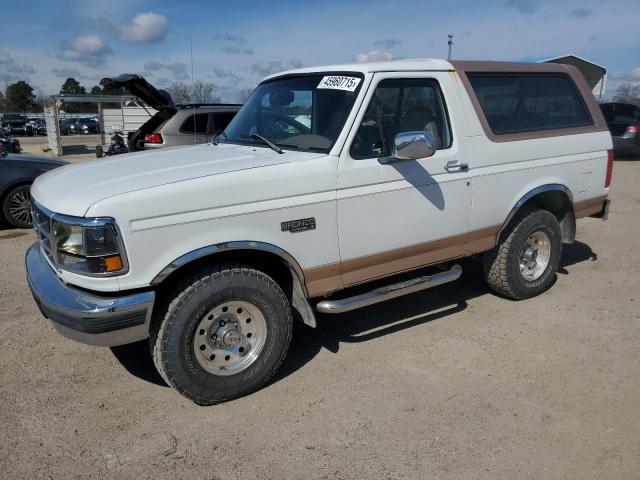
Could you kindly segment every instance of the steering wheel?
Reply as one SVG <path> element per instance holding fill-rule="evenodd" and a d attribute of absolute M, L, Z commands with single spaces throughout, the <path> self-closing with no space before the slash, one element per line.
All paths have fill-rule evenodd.
<path fill-rule="evenodd" d="M 276 112 L 263 112 L 263 120 L 262 127 L 271 138 L 280 139 L 286 138 L 292 135 L 308 134 L 311 133 L 311 129 L 305 125 L 286 115 Z M 292 132 L 288 128 L 292 128 L 296 131 Z"/>

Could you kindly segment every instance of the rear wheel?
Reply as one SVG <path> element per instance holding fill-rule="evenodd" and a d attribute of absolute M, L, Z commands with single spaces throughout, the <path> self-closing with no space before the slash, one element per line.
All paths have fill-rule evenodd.
<path fill-rule="evenodd" d="M 7 222 L 16 227 L 21 228 L 31 228 L 31 206 L 30 185 L 21 185 L 11 190 L 5 197 L 2 206 L 3 215 Z"/>
<path fill-rule="evenodd" d="M 260 388 L 273 376 L 286 355 L 292 336 L 292 314 L 288 299 L 280 287 L 264 273 L 244 266 L 204 270 L 174 289 L 161 321 L 151 333 L 150 338 L 155 365 L 166 382 L 186 397 L 199 404 L 209 405 L 245 395 Z"/>
<path fill-rule="evenodd" d="M 523 299 L 535 296 L 547 290 L 554 282 L 559 264 L 562 250 L 562 242 L 560 226 L 555 216 L 548 211 L 527 209 L 518 213 L 502 235 L 499 245 L 484 256 L 485 277 L 490 287 L 499 294 L 515 299 Z"/>

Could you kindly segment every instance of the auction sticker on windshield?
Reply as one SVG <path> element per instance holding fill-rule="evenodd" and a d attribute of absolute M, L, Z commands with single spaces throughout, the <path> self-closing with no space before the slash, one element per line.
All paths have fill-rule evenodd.
<path fill-rule="evenodd" d="M 361 79 L 357 77 L 341 76 L 324 76 L 316 88 L 321 89 L 332 89 L 348 91 L 354 92 L 357 87 Z"/>

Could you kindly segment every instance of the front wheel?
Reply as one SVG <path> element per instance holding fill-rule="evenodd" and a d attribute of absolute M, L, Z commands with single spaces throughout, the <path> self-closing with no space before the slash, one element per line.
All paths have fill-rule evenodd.
<path fill-rule="evenodd" d="M 560 226 L 556 217 L 548 211 L 527 209 L 518 213 L 502 235 L 499 245 L 484 256 L 484 269 L 486 281 L 494 291 L 504 296 L 519 300 L 536 296 L 550 288 L 555 279 L 562 252 L 562 242 Z"/>
<path fill-rule="evenodd" d="M 3 215 L 7 222 L 16 227 L 21 228 L 31 228 L 31 206 L 30 185 L 21 185 L 11 190 L 5 197 L 2 206 Z"/>
<path fill-rule="evenodd" d="M 273 376 L 285 357 L 291 340 L 293 319 L 289 301 L 277 283 L 260 271 L 243 267 L 206 269 L 174 289 L 169 295 L 163 317 L 149 335 L 155 365 L 166 382 L 186 397 L 199 404 L 208 405 L 245 395 L 260 388 Z"/>

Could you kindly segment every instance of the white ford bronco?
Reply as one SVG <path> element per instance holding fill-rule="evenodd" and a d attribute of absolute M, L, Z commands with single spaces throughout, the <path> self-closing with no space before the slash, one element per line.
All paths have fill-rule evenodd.
<path fill-rule="evenodd" d="M 585 80 L 575 68 L 566 65 L 429 60 L 428 59 L 297 69 L 263 79 L 229 126 L 208 144 L 132 154 L 59 168 L 38 178 L 32 188 L 33 218 L 39 240 L 25 255 L 29 285 L 44 316 L 63 336 L 94 345 L 114 346 L 149 338 L 155 365 L 167 383 L 198 404 L 211 404 L 243 395 L 264 386 L 284 360 L 291 338 L 294 318 L 314 327 L 317 312 L 329 314 L 344 312 L 456 280 L 462 271 L 457 259 L 481 254 L 488 286 L 501 295 L 520 300 L 540 294 L 553 284 L 563 244 L 574 241 L 577 218 L 588 216 L 606 218 L 612 166 L 612 142 L 607 126 Z"/>

